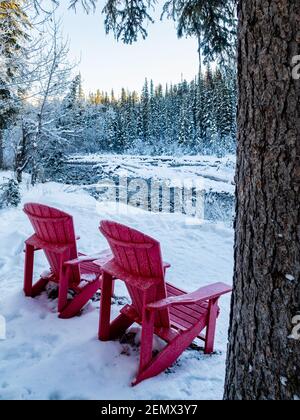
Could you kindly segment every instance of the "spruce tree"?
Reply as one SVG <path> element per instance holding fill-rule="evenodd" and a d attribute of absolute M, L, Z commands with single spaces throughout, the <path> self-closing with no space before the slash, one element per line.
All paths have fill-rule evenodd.
<path fill-rule="evenodd" d="M 145 82 L 142 90 L 140 111 L 141 127 L 142 132 L 141 133 L 143 142 L 146 146 L 149 142 L 150 136 L 149 129 L 150 131 L 150 112 L 151 114 L 150 103 L 149 86 L 147 78 L 145 79 Z"/>
<path fill-rule="evenodd" d="M 61 108 L 61 115 L 58 122 L 58 127 L 64 128 L 66 132 L 66 136 L 65 136 L 69 143 L 69 147 L 72 151 L 76 151 L 84 139 L 80 135 L 85 122 L 83 116 L 84 118 L 84 95 L 82 85 L 81 75 L 79 73 L 73 80 L 70 85 L 69 91 L 63 100 Z M 97 98 L 95 98 L 94 103 L 96 104 L 98 103 Z M 67 135 L 68 130 L 71 134 Z"/>
<path fill-rule="evenodd" d="M 205 109 L 205 87 L 203 75 L 202 73 L 199 73 L 197 82 L 196 97 L 196 106 L 195 115 L 196 113 L 195 119 L 196 123 L 195 132 L 195 145 L 197 151 L 204 154 L 205 146 L 205 125 L 204 121 Z"/>
<path fill-rule="evenodd" d="M 217 131 L 215 113 L 215 89 L 214 85 L 213 74 L 210 66 L 208 64 L 204 80 L 204 101 L 203 116 L 204 138 L 204 149 L 205 153 L 215 153 L 217 145 Z"/>
<path fill-rule="evenodd" d="M 21 201 L 21 196 L 20 194 L 18 182 L 13 179 L 9 179 L 7 183 L 2 184 L 0 187 L 0 209 L 4 207 L 17 207 Z"/>
<path fill-rule="evenodd" d="M 0 93 L 0 170 L 3 166 L 3 137 L 4 131 L 11 123 L 21 108 L 21 102 L 18 97 L 19 87 L 16 80 L 22 68 L 22 62 L 21 57 L 25 52 L 25 43 L 28 38 L 26 30 L 29 25 L 28 18 L 24 10 L 24 6 L 23 1 L 4 0 L 0 2 Z"/>

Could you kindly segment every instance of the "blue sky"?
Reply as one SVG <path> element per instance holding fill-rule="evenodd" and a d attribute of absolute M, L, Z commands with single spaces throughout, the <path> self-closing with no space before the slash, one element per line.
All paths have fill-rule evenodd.
<path fill-rule="evenodd" d="M 197 72 L 197 42 L 193 39 L 178 39 L 176 34 L 175 25 L 172 21 L 165 20 L 161 22 L 157 19 L 155 24 L 149 26 L 149 34 L 148 39 L 144 41 L 141 39 L 136 43 L 130 46 L 114 40 L 113 35 L 106 35 L 104 28 L 100 5 L 95 15 L 86 15 L 80 8 L 76 14 L 71 10 L 67 10 L 65 6 L 60 6 L 56 16 L 62 16 L 63 33 L 70 39 L 70 59 L 81 58 L 79 66 L 84 82 L 84 89 L 87 93 L 97 89 L 109 91 L 113 88 L 118 93 L 122 87 L 140 90 L 146 77 L 162 84 L 179 82 L 182 76 L 188 80 L 192 79 Z"/>

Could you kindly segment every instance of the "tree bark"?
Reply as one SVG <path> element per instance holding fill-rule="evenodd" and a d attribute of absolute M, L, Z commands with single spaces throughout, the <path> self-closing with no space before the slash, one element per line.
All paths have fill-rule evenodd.
<path fill-rule="evenodd" d="M 300 340 L 290 338 L 293 328 L 292 318 L 300 311 L 300 108 L 300 81 L 292 78 L 292 57 L 300 54 L 300 0 L 241 0 L 239 6 L 239 24 L 238 67 L 239 78 L 237 182 L 237 202 L 234 282 L 224 398 L 239 400 L 269 399 L 273 400 L 300 399 Z"/>
<path fill-rule="evenodd" d="M 18 145 L 15 157 L 15 173 L 16 179 L 18 183 L 21 183 L 23 178 L 23 173 L 27 166 L 29 162 L 29 156 L 27 156 L 29 139 L 30 135 L 27 131 L 30 131 L 31 126 L 27 122 L 22 119 L 22 132 L 19 144 Z"/>

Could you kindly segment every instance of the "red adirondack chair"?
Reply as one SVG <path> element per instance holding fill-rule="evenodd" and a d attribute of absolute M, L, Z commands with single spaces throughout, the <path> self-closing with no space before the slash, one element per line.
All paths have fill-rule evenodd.
<path fill-rule="evenodd" d="M 28 217 L 34 229 L 35 233 L 25 241 L 25 259 L 24 282 L 24 291 L 26 296 L 35 297 L 43 291 L 49 281 L 53 281 L 59 284 L 58 310 L 60 318 L 69 318 L 77 314 L 80 310 L 101 286 L 100 279 L 102 271 L 99 261 L 106 262 L 112 257 L 111 252 L 107 250 L 100 254 L 90 257 L 83 254 L 78 254 L 77 249 L 75 232 L 72 216 L 57 209 L 43 205 L 34 203 L 29 203 L 24 206 L 24 211 Z M 33 277 L 34 255 L 36 250 L 43 250 L 50 265 L 50 273 L 44 274 L 34 286 L 33 284 Z M 75 295 L 73 299 L 68 300 L 68 294 L 71 289 Z M 98 260 L 98 265 L 93 264 L 93 260 Z"/>
<path fill-rule="evenodd" d="M 192 293 L 187 293 L 172 285 L 165 282 L 165 272 L 168 265 L 163 263 L 159 242 L 140 232 L 120 224 L 109 221 L 101 221 L 100 230 L 106 238 L 111 248 L 114 258 L 103 265 L 103 277 L 101 303 L 100 310 L 99 339 L 104 341 L 116 338 L 125 332 L 129 326 L 136 322 L 142 326 L 142 332 L 139 369 L 136 379 L 131 384 L 135 385 L 144 380 L 159 374 L 171 365 L 192 342 L 197 337 L 205 342 L 205 354 L 213 353 L 216 321 L 219 312 L 218 301 L 219 297 L 231 291 L 231 287 L 223 283 L 216 283 L 200 289 Z M 124 307 L 116 319 L 110 324 L 111 292 L 114 278 L 124 280 L 133 304 Z M 153 333 L 166 341 L 167 345 L 159 354 L 153 357 L 152 345 L 153 341 Z M 200 333 L 206 328 L 205 335 Z"/>

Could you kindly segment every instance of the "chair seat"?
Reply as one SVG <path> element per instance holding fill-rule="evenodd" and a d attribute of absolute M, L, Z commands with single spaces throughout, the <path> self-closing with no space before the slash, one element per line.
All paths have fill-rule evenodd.
<path fill-rule="evenodd" d="M 196 324 L 202 317 L 206 317 L 208 314 L 208 302 L 202 302 L 195 304 L 190 304 L 171 306 L 170 309 L 170 315 L 171 327 L 175 329 L 180 331 L 184 331 L 190 328 Z M 169 297 L 182 295 L 186 293 L 173 285 L 166 283 L 167 295 Z M 203 338 L 200 335 L 199 338 Z"/>
<path fill-rule="evenodd" d="M 209 306 L 207 301 L 195 304 L 188 304 L 173 306 L 170 307 L 170 318 L 171 328 L 155 328 L 155 334 L 167 342 L 171 342 L 180 332 L 186 331 L 192 327 L 203 318 L 208 317 L 208 310 Z M 142 321 L 137 312 L 132 305 L 127 305 L 120 311 L 125 315 L 141 325 Z M 176 296 L 186 294 L 186 292 L 166 282 L 167 297 Z M 201 334 L 197 337 L 202 340 L 205 340 L 205 336 Z"/>

